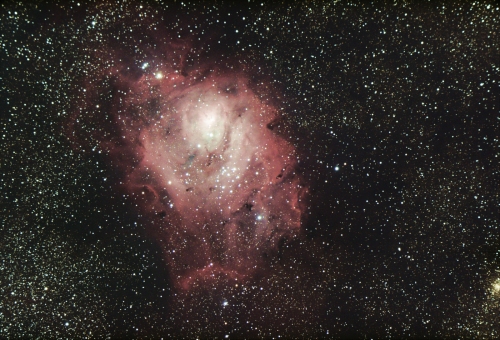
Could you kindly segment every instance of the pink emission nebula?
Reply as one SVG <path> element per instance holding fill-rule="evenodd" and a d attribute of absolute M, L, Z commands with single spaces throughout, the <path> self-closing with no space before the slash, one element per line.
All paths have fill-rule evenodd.
<path fill-rule="evenodd" d="M 280 242 L 300 235 L 307 189 L 296 172 L 297 152 L 291 144 L 273 131 L 273 124 L 279 117 L 275 108 L 261 99 L 252 88 L 248 76 L 242 71 L 211 65 L 200 67 L 185 67 L 186 45 L 170 43 L 150 53 L 147 59 L 126 61 L 119 49 L 106 51 L 106 57 L 115 60 L 112 66 L 103 65 L 86 78 L 79 105 L 72 118 L 69 133 L 75 144 L 91 146 L 96 145 L 108 155 L 109 162 L 119 175 L 119 189 L 132 198 L 145 233 L 161 246 L 173 285 L 178 291 L 188 291 L 196 287 L 208 288 L 212 286 L 232 285 L 249 280 L 258 273 L 265 273 L 268 258 L 279 249 Z"/>

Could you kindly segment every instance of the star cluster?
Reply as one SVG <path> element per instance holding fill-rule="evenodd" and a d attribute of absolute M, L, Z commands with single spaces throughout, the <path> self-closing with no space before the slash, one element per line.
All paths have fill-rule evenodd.
<path fill-rule="evenodd" d="M 327 1 L 287 3 L 250 2 L 241 6 L 206 2 L 103 2 L 57 1 L 52 4 L 10 1 L 0 5 L 1 85 L 0 156 L 0 337 L 124 337 L 147 336 L 180 337 L 422 337 L 499 337 L 500 287 L 500 122 L 499 5 L 492 1 L 394 2 Z M 153 82 L 176 82 L 172 77 L 208 77 L 204 65 L 211 65 L 211 69 L 245 73 L 250 89 L 262 106 L 274 107 L 279 118 L 266 129 L 293 146 L 298 164 L 294 171 L 309 189 L 299 236 L 281 238 L 272 251 L 259 253 L 263 269 L 247 280 L 229 282 L 216 273 L 210 286 L 194 281 L 192 290 L 178 290 L 172 277 L 172 267 L 165 255 L 170 249 L 147 230 L 167 227 L 164 216 L 149 218 L 134 194 L 120 189 L 137 165 L 132 154 L 121 154 L 101 141 L 122 139 L 114 119 L 121 115 L 112 104 L 129 93 L 127 86 L 111 91 L 116 72 L 133 83 L 143 74 Z M 207 113 L 190 135 L 212 147 L 223 139 L 222 122 Z M 162 107 L 155 100 L 134 104 L 161 115 Z M 172 237 L 178 245 L 193 243 L 193 238 L 180 230 Z M 124 125 L 135 120 L 129 111 L 120 116 Z M 145 135 L 147 128 L 126 126 L 128 130 Z M 268 217 L 256 212 L 251 216 L 256 224 Z M 211 247 L 219 247 L 219 238 L 206 238 Z M 182 163 L 186 167 L 199 159 L 187 156 Z M 149 96 L 156 97 L 158 88 L 151 87 Z M 203 268 L 210 275 L 213 262 Z"/>

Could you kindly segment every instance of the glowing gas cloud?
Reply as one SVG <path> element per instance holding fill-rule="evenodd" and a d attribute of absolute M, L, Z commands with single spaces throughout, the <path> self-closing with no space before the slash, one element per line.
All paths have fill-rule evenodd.
<path fill-rule="evenodd" d="M 101 52 L 113 63 L 97 64 L 95 70 L 87 76 L 81 98 L 70 125 L 70 136 L 79 143 L 93 143 L 108 154 L 108 159 L 117 171 L 121 189 L 133 199 L 146 233 L 161 245 L 175 288 L 188 290 L 195 286 L 249 279 L 265 265 L 265 261 L 280 245 L 281 241 L 300 234 L 305 190 L 296 172 L 297 156 L 293 146 L 274 132 L 272 123 L 279 118 L 275 108 L 261 100 L 253 89 L 246 73 L 209 64 L 198 68 L 185 66 L 186 48 L 178 42 L 174 45 L 165 43 L 162 48 L 136 59 L 126 58 L 122 49 L 104 48 Z"/>

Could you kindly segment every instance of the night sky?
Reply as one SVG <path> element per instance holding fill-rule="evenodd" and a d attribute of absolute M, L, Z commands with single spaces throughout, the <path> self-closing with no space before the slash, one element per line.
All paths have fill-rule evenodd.
<path fill-rule="evenodd" d="M 8 1 L 0 5 L 0 338 L 36 337 L 297 338 L 500 337 L 500 7 L 495 1 L 396 1 L 241 2 L 237 5 L 207 2 L 89 1 L 20 2 Z"/>

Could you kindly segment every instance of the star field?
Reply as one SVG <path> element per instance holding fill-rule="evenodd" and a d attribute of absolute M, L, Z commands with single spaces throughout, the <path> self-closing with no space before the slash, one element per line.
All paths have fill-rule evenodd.
<path fill-rule="evenodd" d="M 0 5 L 1 85 L 0 148 L 0 337 L 113 337 L 335 338 L 394 337 L 499 337 L 500 287 L 500 76 L 499 5 L 492 1 L 396 2 L 342 2 L 213 4 L 209 2 L 59 1 L 52 4 L 10 1 Z M 224 217 L 240 227 L 223 238 L 213 226 L 198 234 L 199 213 L 205 225 L 231 225 L 226 221 L 220 222 L 198 188 L 161 192 L 177 178 L 166 178 L 158 187 L 154 175 L 161 172 L 166 153 L 181 160 L 170 168 L 190 174 L 203 189 L 206 178 L 199 165 L 215 164 L 230 156 L 216 150 L 226 137 L 225 128 L 260 126 L 265 130 L 252 130 L 253 144 L 235 155 L 249 155 L 254 149 L 286 164 L 263 195 Z M 170 128 L 176 137 L 172 112 L 208 106 L 212 111 L 187 129 L 186 139 L 197 141 L 187 154 L 172 142 L 133 142 L 140 138 L 157 138 Z M 214 114 L 220 92 L 228 101 L 258 103 L 247 110 L 256 116 L 240 123 Z M 271 245 L 248 236 L 248 227 L 268 223 Z M 265 181 L 254 173 L 274 167 L 244 165 L 240 168 L 252 172 L 255 193 Z M 142 145 L 157 153 L 144 162 L 126 145 Z M 229 85 L 212 93 L 201 86 L 224 77 Z M 173 86 L 182 87 L 186 105 L 170 100 Z M 245 111 L 230 103 L 221 111 L 230 118 Z M 191 89 L 212 95 L 210 102 L 194 101 Z M 220 168 L 228 183 L 234 183 L 236 168 Z M 162 206 L 150 204 L 150 197 L 162 192 Z M 189 196 L 192 190 L 205 200 L 205 206 Z M 273 122 L 265 121 L 268 107 L 274 110 Z M 197 212 L 195 205 L 211 211 L 207 216 Z M 236 84 L 246 91 L 242 101 Z M 144 185 L 132 191 L 130 183 Z M 221 193 L 225 208 L 230 200 Z M 199 243 L 207 248 L 189 248 Z"/>

